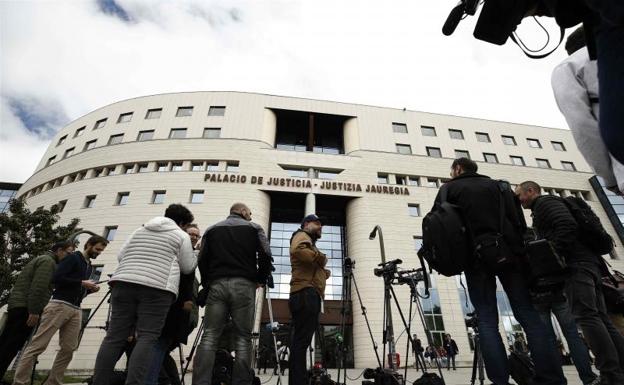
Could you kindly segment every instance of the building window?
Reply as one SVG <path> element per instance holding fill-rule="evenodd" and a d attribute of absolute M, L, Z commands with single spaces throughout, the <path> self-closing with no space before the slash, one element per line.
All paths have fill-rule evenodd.
<path fill-rule="evenodd" d="M 407 184 L 413 186 L 420 186 L 420 178 L 417 176 L 408 176 L 407 179 Z"/>
<path fill-rule="evenodd" d="M 204 128 L 203 137 L 204 138 L 220 138 L 221 128 L 211 127 L 206 127 L 208 128 Z"/>
<path fill-rule="evenodd" d="M 192 190 L 191 192 L 190 199 L 190 203 L 201 203 L 203 202 L 204 194 L 204 190 Z"/>
<path fill-rule="evenodd" d="M 484 133 L 478 132 L 476 134 L 477 141 L 480 142 L 484 142 L 488 143 L 491 142 L 490 138 L 488 133 Z"/>
<path fill-rule="evenodd" d="M 239 166 L 239 162 L 235 161 L 237 162 L 227 162 L 226 165 L 226 172 L 231 172 L 235 173 L 239 172 L 240 167 Z"/>
<path fill-rule="evenodd" d="M 183 117 L 192 116 L 193 111 L 193 107 L 189 106 L 190 107 L 178 107 L 176 115 L 176 117 Z"/>
<path fill-rule="evenodd" d="M 151 203 L 156 204 L 160 204 L 164 203 L 166 192 L 165 190 L 154 190 L 153 193 Z"/>
<path fill-rule="evenodd" d="M 205 170 L 204 163 L 205 162 L 192 162 L 191 165 L 191 171 L 203 171 Z"/>
<path fill-rule="evenodd" d="M 59 139 L 56 146 L 62 145 L 66 140 L 67 139 L 67 135 L 65 135 L 60 138 Z"/>
<path fill-rule="evenodd" d="M 61 200 L 56 204 L 59 213 L 63 211 L 66 206 L 67 202 L 67 200 Z"/>
<path fill-rule="evenodd" d="M 224 106 L 210 106 L 208 113 L 208 116 L 224 116 L 225 114 L 226 107 Z"/>
<path fill-rule="evenodd" d="M 502 135 L 502 140 L 505 145 L 507 145 L 516 146 L 517 144 L 515 138 L 512 136 L 510 136 Z"/>
<path fill-rule="evenodd" d="M 484 157 L 484 160 L 489 163 L 498 163 L 498 160 L 496 154 L 490 153 L 483 153 Z"/>
<path fill-rule="evenodd" d="M 117 194 L 116 205 L 127 205 L 129 198 L 130 193 L 128 192 L 122 192 Z"/>
<path fill-rule="evenodd" d="M 536 139 L 529 139 L 531 138 L 527 139 L 527 144 L 528 142 L 529 147 L 534 148 L 542 148 L 541 143 Z"/>
<path fill-rule="evenodd" d="M 83 207 L 86 208 L 93 208 L 95 205 L 96 195 L 88 195 L 90 196 L 86 196 L 85 199 Z"/>
<path fill-rule="evenodd" d="M 426 147 L 426 150 L 429 157 L 441 158 L 442 156 L 440 148 L 432 147 Z"/>
<path fill-rule="evenodd" d="M 418 204 L 408 204 L 408 211 L 410 216 L 415 217 L 419 217 L 421 216 L 420 209 L 420 205 Z"/>
<path fill-rule="evenodd" d="M 75 133 L 74 138 L 81 136 L 84 132 L 86 127 L 85 126 L 78 128 Z"/>
<path fill-rule="evenodd" d="M 462 131 L 457 129 L 449 129 L 449 135 L 451 139 L 453 139 L 464 140 L 464 136 Z"/>
<path fill-rule="evenodd" d="M 178 171 L 182 171 L 183 169 L 183 162 L 172 162 L 171 171 L 175 171 L 174 172 Z"/>
<path fill-rule="evenodd" d="M 120 114 L 118 118 L 117 123 L 126 123 L 131 121 L 132 120 L 133 112 L 129 112 L 129 113 Z"/>
<path fill-rule="evenodd" d="M 149 109 L 146 114 L 145 119 L 157 119 L 161 117 L 162 112 L 162 108 L 157 108 L 159 109 Z"/>
<path fill-rule="evenodd" d="M 73 183 L 76 179 L 76 174 L 72 174 L 68 176 L 67 175 L 67 180 L 66 184 Z"/>
<path fill-rule="evenodd" d="M 75 148 L 76 147 L 72 147 L 68 149 L 67 149 L 64 154 L 63 158 L 66 158 L 72 155 L 73 155 Z"/>
<path fill-rule="evenodd" d="M 411 146 L 406 144 L 398 144 L 397 142 L 396 147 L 396 151 L 400 154 L 412 154 Z"/>
<path fill-rule="evenodd" d="M 124 134 L 119 134 L 115 135 L 111 135 L 109 138 L 108 145 L 112 145 L 121 143 L 123 140 Z"/>
<path fill-rule="evenodd" d="M 107 119 L 105 117 L 104 119 L 98 120 L 95 124 L 93 129 L 96 130 L 104 127 L 106 123 Z"/>
<path fill-rule="evenodd" d="M 380 184 L 388 184 L 389 182 L 389 178 L 388 174 L 380 173 L 378 173 L 377 176 L 377 183 Z"/>
<path fill-rule="evenodd" d="M 134 173 L 134 164 L 128 164 L 123 166 L 123 170 L 124 174 L 130 174 Z"/>
<path fill-rule="evenodd" d="M 97 178 L 103 176 L 104 170 L 101 168 L 97 169 L 96 168 L 93 172 L 93 178 Z"/>
<path fill-rule="evenodd" d="M 148 172 L 149 170 L 149 164 L 147 163 L 140 163 L 138 166 L 138 172 L 141 173 Z"/>
<path fill-rule="evenodd" d="M 157 172 L 165 172 L 169 171 L 169 163 L 167 162 L 160 162 L 158 163 L 157 164 Z"/>
<path fill-rule="evenodd" d="M 106 226 L 105 229 L 104 233 L 104 237 L 110 242 L 114 240 L 118 227 L 119 226 Z"/>
<path fill-rule="evenodd" d="M 436 131 L 434 127 L 426 126 L 421 126 L 421 131 L 423 136 L 437 136 Z"/>
<path fill-rule="evenodd" d="M 217 161 L 208 161 L 207 164 L 207 171 L 212 171 L 212 172 L 220 170 L 219 169 L 219 162 Z"/>
<path fill-rule="evenodd" d="M 113 176 L 117 174 L 117 166 L 110 166 L 106 169 L 108 169 L 108 173 L 107 176 Z"/>
<path fill-rule="evenodd" d="M 275 148 L 283 150 L 323 153 L 328 154 L 344 154 L 344 130 L 345 122 L 351 117 L 299 111 L 285 110 L 273 110 L 277 118 Z"/>
<path fill-rule="evenodd" d="M 552 145 L 555 151 L 566 151 L 566 149 L 563 143 L 562 142 L 552 141 Z"/>
<path fill-rule="evenodd" d="M 169 138 L 171 139 L 175 139 L 186 138 L 187 129 L 185 128 L 174 128 L 170 130 Z"/>
<path fill-rule="evenodd" d="M 522 156 L 511 156 L 510 157 L 512 164 L 520 166 L 525 166 L 525 162 Z"/>
<path fill-rule="evenodd" d="M 422 248 L 423 243 L 423 239 L 422 236 L 413 236 L 415 250 L 418 251 Z"/>
<path fill-rule="evenodd" d="M 319 169 L 315 169 L 314 172 L 316 178 L 318 179 L 322 179 L 331 180 L 336 179 L 336 178 L 341 171 L 327 170 Z"/>
<path fill-rule="evenodd" d="M 137 141 L 147 141 L 153 139 L 154 134 L 154 130 L 143 130 L 145 131 L 140 131 L 137 138 Z"/>
<path fill-rule="evenodd" d="M 430 187 L 437 188 L 440 186 L 439 181 L 439 179 L 435 178 L 427 178 L 427 187 Z"/>
<path fill-rule="evenodd" d="M 455 150 L 455 157 L 456 159 L 461 158 L 465 158 L 470 159 L 470 156 L 469 151 L 465 150 Z"/>
<path fill-rule="evenodd" d="M 407 126 L 407 125 L 403 123 L 399 123 L 393 122 L 392 124 L 392 128 L 394 133 L 408 133 Z"/>
<path fill-rule="evenodd" d="M 56 155 L 51 157 L 47 160 L 46 165 L 47 166 L 48 166 L 54 163 L 56 159 Z"/>
<path fill-rule="evenodd" d="M 94 140 L 89 141 L 85 143 L 83 151 L 87 151 L 93 149 L 95 147 L 97 140 L 98 139 L 94 139 Z"/>
<path fill-rule="evenodd" d="M 575 164 L 574 166 L 573 162 L 565 161 L 561 161 L 561 163 L 563 167 L 564 170 L 572 171 L 576 171 Z"/>
<path fill-rule="evenodd" d="M 292 167 L 282 167 L 287 173 L 290 177 L 292 177 L 307 178 L 308 176 L 308 171 L 309 170 L 300 168 Z"/>
<path fill-rule="evenodd" d="M 543 159 L 537 158 L 536 160 L 538 167 L 543 168 L 551 168 L 549 161 L 547 159 Z"/>

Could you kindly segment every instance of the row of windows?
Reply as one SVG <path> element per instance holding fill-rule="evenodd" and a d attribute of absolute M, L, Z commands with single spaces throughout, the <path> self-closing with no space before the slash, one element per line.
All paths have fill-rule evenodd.
<path fill-rule="evenodd" d="M 445 178 L 429 177 L 418 176 L 412 175 L 392 174 L 386 173 L 378 173 L 377 178 L 378 184 L 392 184 L 409 186 L 426 187 L 437 188 L 450 179 Z"/>
<path fill-rule="evenodd" d="M 437 135 L 436 127 L 426 126 L 421 126 L 421 132 L 423 136 L 436 137 Z M 456 129 L 448 129 L 450 139 L 464 140 L 465 138 L 462 130 Z M 480 132 L 476 132 L 475 134 L 477 142 L 491 143 L 490 135 L 488 133 Z M 394 133 L 406 133 L 408 132 L 406 124 L 393 122 L 392 126 Z M 514 136 L 506 135 L 501 135 L 502 142 L 506 145 L 517 146 L 516 140 Z M 530 148 L 542 148 L 542 145 L 539 139 L 527 138 L 527 143 Z M 554 151 L 567 151 L 563 142 L 557 141 L 551 141 Z"/>
<path fill-rule="evenodd" d="M 183 106 L 177 108 L 175 117 L 188 117 L 193 115 L 194 106 Z M 144 119 L 158 119 L 161 117 L 163 109 L 161 108 L 156 108 L 152 109 L 148 109 L 145 115 Z M 210 106 L 208 112 L 208 116 L 224 116 L 226 108 L 225 106 Z M 117 124 L 131 122 L 135 112 L 127 112 L 119 115 L 117 119 Z M 94 122 L 93 130 L 102 129 L 106 124 L 109 118 L 104 118 Z M 73 137 L 75 138 L 83 135 L 86 129 L 86 125 L 77 129 L 74 133 Z M 68 135 L 64 135 L 57 141 L 57 146 L 61 145 L 66 142 Z"/>
<path fill-rule="evenodd" d="M 221 134 L 221 128 L 217 127 L 205 127 L 202 138 L 211 139 L 220 138 Z M 181 139 L 186 138 L 187 132 L 187 128 L 171 128 L 169 136 L 170 139 Z M 154 137 L 155 130 L 141 130 L 137 136 L 136 141 L 145 141 L 152 140 Z M 123 142 L 125 133 L 120 134 L 115 134 L 110 136 L 106 145 L 115 145 Z M 82 151 L 87 151 L 96 147 L 97 139 L 93 139 L 84 144 Z M 73 155 L 76 151 L 76 147 L 72 147 L 65 150 L 62 160 Z M 46 166 L 53 164 L 57 158 L 55 155 L 47 159 Z"/>
<path fill-rule="evenodd" d="M 67 184 L 79 181 L 84 179 L 88 179 L 125 174 L 156 172 L 204 171 L 215 172 L 228 172 L 237 173 L 240 169 L 240 165 L 238 161 L 201 160 L 181 161 L 163 161 L 130 163 L 94 168 L 63 176 L 34 188 L 27 193 L 27 197 L 33 196 L 45 191 Z"/>
<path fill-rule="evenodd" d="M 149 203 L 154 204 L 163 204 L 165 201 L 167 190 L 153 190 Z M 188 203 L 203 203 L 205 190 L 190 190 L 189 199 Z M 128 204 L 130 199 L 130 192 L 119 192 L 114 200 L 113 205 L 118 206 L 124 206 Z M 95 207 L 96 203 L 97 195 L 89 195 L 84 198 L 82 208 L 86 209 Z M 59 202 L 61 210 L 62 211 L 66 205 L 67 201 L 66 200 Z"/>
<path fill-rule="evenodd" d="M 398 143 L 396 145 L 396 151 L 401 154 L 412 155 L 412 150 L 411 145 Z M 429 157 L 442 158 L 442 153 L 440 148 L 436 147 L 426 147 L 426 152 Z M 493 153 L 489 153 L 483 152 L 483 161 L 490 163 L 499 163 L 497 155 Z M 510 156 L 510 160 L 511 164 L 521 166 L 526 166 L 525 159 L 521 156 Z M 549 159 L 537 158 L 536 159 L 537 166 L 541 168 L 552 168 Z M 562 169 L 569 171 L 576 171 L 576 168 L 573 162 L 569 161 L 561 161 Z M 454 152 L 455 158 L 465 157 L 471 159 L 469 151 L 456 149 Z"/>

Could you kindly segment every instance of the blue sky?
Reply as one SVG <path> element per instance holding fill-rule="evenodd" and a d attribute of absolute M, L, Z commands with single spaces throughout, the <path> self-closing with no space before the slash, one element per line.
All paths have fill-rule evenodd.
<path fill-rule="evenodd" d="M 0 180 L 22 182 L 30 176 L 56 131 L 74 119 L 104 105 L 135 96 L 167 92 L 207 90 L 236 90 L 341 101 L 565 128 L 565 123 L 556 107 L 550 86 L 551 69 L 566 56 L 562 48 L 545 60 L 529 60 L 511 43 L 499 47 L 475 40 L 471 35 L 476 18 L 465 19 L 451 38 L 441 35 L 441 27 L 455 0 L 357 1 L 297 0 L 139 1 L 135 0 L 31 1 L 5 1 L 0 1 Z M 545 37 L 531 20 L 519 28 L 527 43 L 533 47 L 541 45 Z M 552 21 L 545 21 L 554 41 L 559 32 Z"/>

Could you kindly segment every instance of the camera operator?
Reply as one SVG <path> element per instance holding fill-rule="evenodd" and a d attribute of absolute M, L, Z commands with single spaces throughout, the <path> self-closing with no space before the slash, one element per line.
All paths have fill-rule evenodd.
<path fill-rule="evenodd" d="M 101 345 L 96 359 L 93 380 L 93 385 L 107 385 L 116 363 L 132 331 L 136 329 L 136 343 L 129 361 L 126 384 L 133 385 L 144 384 L 151 361 L 152 352 L 165 322 L 168 311 L 178 294 L 180 273 L 192 273 L 197 263 L 189 236 L 183 229 L 193 221 L 193 215 L 184 205 L 172 204 L 165 211 L 164 215 L 153 218 L 133 232 L 122 247 L 118 255 L 119 264 L 109 283 L 112 289 L 111 298 L 111 313 L 109 329 Z"/>
<path fill-rule="evenodd" d="M 74 251 L 74 245 L 68 241 L 62 241 L 54 244 L 50 251 L 32 259 L 20 272 L 11 291 L 8 301 L 8 315 L 6 323 L 0 335 L 0 380 L 4 377 L 7 369 L 17 353 L 24 345 L 32 331 L 38 323 L 42 312 L 49 300 L 52 293 L 52 279 L 58 262 L 68 254 Z"/>
<path fill-rule="evenodd" d="M 208 290 L 205 307 L 205 327 L 193 365 L 193 385 L 211 385 L 216 352 L 222 332 L 229 318 L 232 318 L 232 339 L 236 354 L 232 375 L 232 385 L 248 384 L 252 383 L 251 358 L 251 339 L 255 308 L 255 299 L 256 289 L 267 284 L 271 285 L 272 256 L 264 230 L 258 225 L 250 221 L 252 214 L 248 206 L 243 203 L 234 203 L 230 209 L 230 215 L 224 220 L 208 228 L 204 234 L 199 259 L 199 269 L 204 290 Z"/>
<path fill-rule="evenodd" d="M 290 242 L 290 259 L 292 267 L 292 274 L 289 303 L 289 308 L 292 315 L 292 328 L 291 351 L 289 373 L 289 385 L 299 385 L 307 383 L 306 364 L 305 354 L 315 332 L 319 326 L 319 320 L 326 283 L 331 271 L 325 269 L 327 258 L 316 246 L 316 241 L 322 237 L 322 224 L 318 216 L 310 214 L 303 219 L 300 229 L 293 233 Z"/>
<path fill-rule="evenodd" d="M 584 28 L 580 27 L 568 37 L 565 48 L 570 56 L 554 69 L 552 75 L 552 87 L 556 101 L 561 112 L 564 116 L 572 133 L 580 152 L 596 174 L 603 178 L 608 189 L 615 193 L 624 193 L 624 166 L 610 154 L 601 135 L 598 121 L 599 111 L 599 89 L 597 64 L 595 60 L 590 60 L 586 45 Z"/>
<path fill-rule="evenodd" d="M 63 383 L 64 372 L 71 361 L 74 352 L 78 347 L 79 338 L 82 321 L 82 312 L 80 306 L 83 299 L 88 294 L 99 291 L 99 286 L 89 279 L 92 273 L 91 260 L 97 258 L 104 250 L 108 243 L 107 239 L 97 235 L 89 238 L 85 244 L 83 252 L 77 251 L 66 256 L 58 265 L 53 276 L 53 284 L 55 288 L 50 301 L 45 307 L 37 330 L 22 355 L 16 370 L 13 385 L 24 385 L 30 382 L 32 370 L 38 356 L 45 351 L 55 333 L 59 329 L 59 341 L 60 349 L 55 358 L 54 363 L 46 381 L 45 385 L 59 385 Z"/>
<path fill-rule="evenodd" d="M 520 255 L 524 252 L 522 234 L 526 228 L 522 214 L 515 204 L 515 198 L 511 190 L 502 192 L 499 182 L 477 173 L 478 165 L 468 158 L 459 158 L 452 163 L 451 174 L 452 179 L 448 183 L 448 202 L 457 205 L 462 209 L 466 226 L 470 229 L 474 242 L 483 245 L 473 264 L 464 270 L 470 298 L 477 314 L 483 357 L 488 376 L 496 385 L 508 384 L 509 374 L 506 351 L 498 330 L 498 314 L 496 294 L 496 277 L 498 277 L 509 299 L 514 315 L 528 335 L 529 346 L 535 365 L 534 384 L 562 384 L 566 383 L 554 343 L 549 336 L 546 328 L 530 300 L 528 283 L 520 268 Z M 481 242 L 492 235 L 498 235 L 496 242 Z M 438 194 L 435 204 L 440 204 L 442 197 Z M 504 218 L 501 214 L 501 204 L 504 209 Z M 503 234 L 499 234 L 502 225 Z"/>
<path fill-rule="evenodd" d="M 607 313 L 601 286 L 601 270 L 599 256 L 592 252 L 589 247 L 578 239 L 578 226 L 572 214 L 561 198 L 547 195 L 541 196 L 541 187 L 533 181 L 525 181 L 517 187 L 516 192 L 524 208 L 532 210 L 533 225 L 540 237 L 549 241 L 557 252 L 564 257 L 572 275 L 567 282 L 566 293 L 572 312 L 596 358 L 596 366 L 600 371 L 602 384 L 624 384 L 624 339 L 612 324 Z"/>
<path fill-rule="evenodd" d="M 175 362 L 169 353 L 182 344 L 186 344 L 188 337 L 198 324 L 198 309 L 196 304 L 198 283 L 195 277 L 195 271 L 188 274 L 181 273 L 177 300 L 170 307 L 162 332 L 154 348 L 152 362 L 145 381 L 146 385 L 157 385 L 164 382 L 174 385 L 180 384 L 180 377 Z M 184 229 L 189 235 L 194 253 L 201 235 L 197 224 L 192 223 Z"/>

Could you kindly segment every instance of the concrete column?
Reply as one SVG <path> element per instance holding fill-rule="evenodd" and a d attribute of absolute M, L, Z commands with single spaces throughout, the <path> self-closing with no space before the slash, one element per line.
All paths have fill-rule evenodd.
<path fill-rule="evenodd" d="M 316 211 L 316 205 L 315 194 L 313 193 L 309 193 L 306 195 L 305 210 L 305 215 L 314 214 Z"/>

